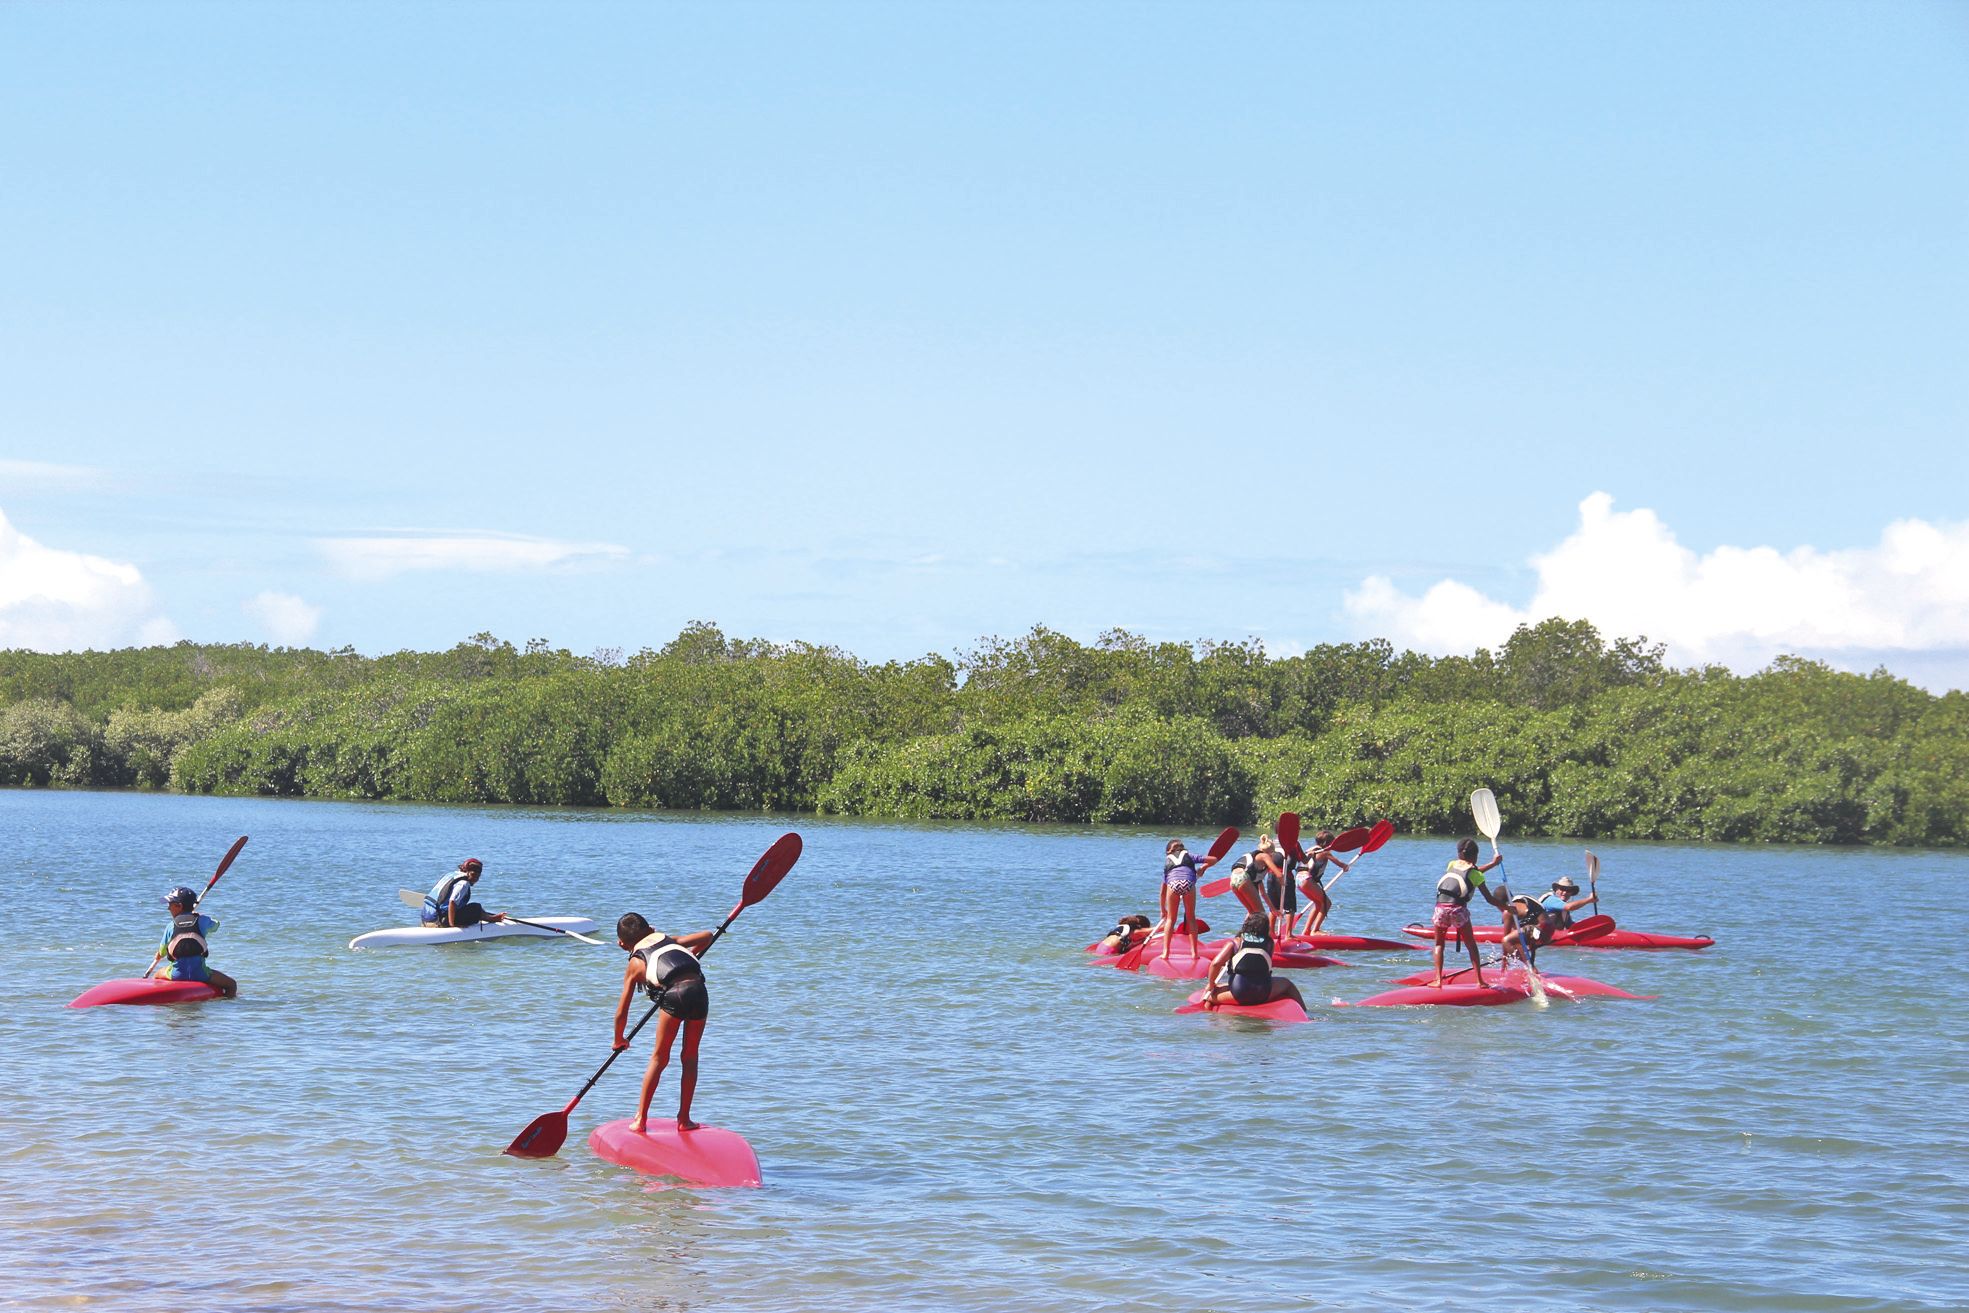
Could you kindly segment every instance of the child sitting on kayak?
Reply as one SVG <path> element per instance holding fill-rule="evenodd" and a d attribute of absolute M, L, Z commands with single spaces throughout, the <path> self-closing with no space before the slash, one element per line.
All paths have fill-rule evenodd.
<path fill-rule="evenodd" d="M 467 928 L 485 922 L 497 923 L 507 919 L 505 913 L 490 913 L 470 898 L 483 871 L 482 862 L 476 858 L 468 858 L 454 871 L 441 878 L 425 898 L 421 914 L 422 925 Z"/>
<path fill-rule="evenodd" d="M 236 997 L 238 985 L 234 979 L 208 965 L 209 936 L 218 926 L 216 919 L 197 911 L 198 896 L 190 887 L 180 886 L 167 893 L 164 900 L 173 920 L 158 948 L 158 956 L 165 964 L 158 974 L 161 979 L 204 982 L 213 986 L 224 998 Z"/>
<path fill-rule="evenodd" d="M 1289 997 L 1304 1007 L 1304 999 L 1294 982 L 1272 972 L 1273 942 L 1270 919 L 1265 912 L 1254 912 L 1246 916 L 1238 935 L 1224 944 L 1214 958 L 1204 988 L 1203 1004 L 1206 1010 L 1214 1010 L 1226 1003 L 1254 1006 Z M 1221 985 L 1218 981 L 1228 968 L 1229 975 Z"/>
<path fill-rule="evenodd" d="M 689 1114 L 697 1080 L 697 1055 L 708 1012 L 708 989 L 698 956 L 716 937 L 713 931 L 691 932 L 677 938 L 652 930 L 645 917 L 631 911 L 618 920 L 618 945 L 630 953 L 614 1023 L 613 1049 L 620 1051 L 629 1047 L 623 1029 L 637 988 L 643 988 L 660 1012 L 653 1051 L 642 1082 L 637 1110 L 629 1129 L 640 1133 L 646 1129 L 648 1111 L 680 1025 L 684 1032 L 677 1128 L 683 1131 L 698 1129 Z"/>
<path fill-rule="evenodd" d="M 1569 877 L 1562 876 L 1552 884 L 1550 892 L 1540 898 L 1540 902 L 1552 923 L 1552 928 L 1556 930 L 1568 928 L 1573 924 L 1572 912 L 1593 904 L 1592 896 L 1578 897 L 1579 885 Z"/>

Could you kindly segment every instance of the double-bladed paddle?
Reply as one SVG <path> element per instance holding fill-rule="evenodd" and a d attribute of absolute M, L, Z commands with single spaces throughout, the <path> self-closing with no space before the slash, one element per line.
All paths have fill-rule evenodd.
<path fill-rule="evenodd" d="M 1484 787 L 1473 791 L 1470 801 L 1475 826 L 1490 842 L 1493 858 L 1498 856 L 1497 837 L 1501 829 L 1501 818 L 1495 797 L 1491 789 Z M 1527 977 L 1534 997 L 1542 1003 L 1545 998 L 1541 979 L 1532 961 L 1532 946 L 1527 944 L 1525 950 Z M 1508 879 L 1501 877 L 1498 882 L 1499 891 L 1504 901 L 1504 918 L 1507 929 L 1514 923 L 1514 918 L 1509 909 L 1510 895 Z"/>
<path fill-rule="evenodd" d="M 248 836 L 243 835 L 238 838 L 225 855 L 207 884 L 194 901 L 191 911 L 196 911 L 203 899 L 227 871 L 248 841 Z M 152 961 L 143 974 L 142 979 L 148 979 L 163 959 L 164 948 L 160 946 Z"/>
<path fill-rule="evenodd" d="M 653 1004 L 626 1034 L 624 1048 L 615 1049 L 564 1109 L 535 1118 L 503 1152 L 517 1157 L 540 1158 L 553 1156 L 566 1140 L 568 1116 L 640 1030 L 656 1013 L 660 1005 Z M 788 832 L 770 846 L 746 876 L 739 901 L 698 956 L 706 954 L 745 908 L 764 900 L 798 861 L 803 846 L 799 834 Z"/>
<path fill-rule="evenodd" d="M 600 946 L 603 941 L 563 928 L 506 914 L 504 920 L 512 923 L 525 925 L 573 938 L 585 943 Z M 398 892 L 400 901 L 421 912 L 427 897 L 412 890 L 400 888 Z"/>

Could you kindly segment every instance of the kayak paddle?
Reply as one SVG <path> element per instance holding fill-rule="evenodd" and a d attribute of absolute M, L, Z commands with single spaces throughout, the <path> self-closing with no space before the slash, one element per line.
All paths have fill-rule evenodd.
<path fill-rule="evenodd" d="M 248 836 L 241 835 L 225 855 L 205 887 L 194 901 L 192 911 L 196 911 L 203 899 L 227 871 L 248 841 Z M 148 979 L 162 960 L 164 951 L 161 945 L 141 978 Z"/>
<path fill-rule="evenodd" d="M 1279 816 L 1275 828 L 1279 844 L 1294 863 L 1304 863 L 1307 857 L 1300 842 L 1301 818 L 1296 812 L 1285 812 Z"/>
<path fill-rule="evenodd" d="M 1487 787 L 1474 790 L 1470 800 L 1475 826 L 1491 844 L 1494 857 L 1497 852 L 1496 840 L 1501 828 L 1501 820 L 1496 800 L 1492 791 Z"/>
<path fill-rule="evenodd" d="M 790 832 L 780 837 L 758 860 L 745 879 L 739 901 L 698 956 L 707 953 L 744 909 L 765 899 L 797 862 L 803 848 L 799 834 Z M 537 1158 L 553 1157 L 566 1139 L 568 1115 L 628 1046 L 614 1050 L 564 1109 L 535 1118 L 503 1152 L 516 1157 Z M 625 1040 L 632 1040 L 660 1008 L 654 1003 L 627 1033 Z"/>
<path fill-rule="evenodd" d="M 600 946 L 603 942 L 580 933 L 507 914 L 505 920 L 513 923 L 526 925 L 573 938 L 585 943 Z M 426 897 L 411 890 L 399 888 L 399 897 L 406 905 L 421 911 Z"/>
<path fill-rule="evenodd" d="M 1585 856 L 1594 913 L 1598 915 L 1597 884 L 1597 878 L 1599 871 L 1599 859 L 1591 850 L 1587 850 Z"/>

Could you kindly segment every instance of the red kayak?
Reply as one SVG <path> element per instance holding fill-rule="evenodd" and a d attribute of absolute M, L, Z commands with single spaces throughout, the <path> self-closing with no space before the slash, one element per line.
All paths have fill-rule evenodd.
<path fill-rule="evenodd" d="M 114 1004 L 162 1004 L 200 1002 L 220 997 L 220 991 L 208 982 L 171 980 L 155 978 L 124 978 L 107 981 L 86 991 L 66 1006 L 73 1008 L 83 1008 Z"/>
<path fill-rule="evenodd" d="M 592 1132 L 588 1140 L 591 1150 L 604 1160 L 651 1175 L 674 1178 L 688 1185 L 716 1188 L 761 1186 L 761 1174 L 756 1156 L 747 1142 L 734 1132 L 705 1125 L 691 1131 L 678 1131 L 673 1121 L 653 1124 L 642 1132 L 633 1132 L 627 1119 L 603 1123 Z"/>
<path fill-rule="evenodd" d="M 1548 947 L 1571 947 L 1605 949 L 1663 950 L 1669 949 L 1698 950 L 1711 946 L 1715 941 L 1710 936 L 1677 936 L 1627 930 L 1613 927 L 1584 938 L 1574 938 L 1570 929 L 1555 933 Z M 1478 925 L 1473 927 L 1475 939 L 1482 943 L 1496 943 L 1502 938 L 1502 927 L 1495 925 Z M 1404 933 L 1425 940 L 1433 940 L 1435 932 L 1429 927 L 1417 924 L 1404 926 Z M 1456 936 L 1451 934 L 1445 942 L 1455 942 Z"/>
<path fill-rule="evenodd" d="M 1415 951 L 1418 946 L 1410 943 L 1363 936 L 1320 932 L 1309 935 L 1295 935 L 1281 941 L 1283 947 L 1311 951 Z"/>
<path fill-rule="evenodd" d="M 1168 979 L 1204 979 L 1208 976 L 1217 945 L 1210 945 L 1202 956 L 1193 957 L 1181 950 L 1187 948 L 1186 944 L 1172 951 L 1170 958 L 1166 960 L 1157 955 L 1144 954 L 1140 967 L 1153 975 Z M 1334 958 L 1304 953 L 1275 953 L 1271 962 L 1275 969 L 1314 969 L 1328 967 L 1344 967 L 1349 964 Z"/>
<path fill-rule="evenodd" d="M 1554 974 L 1541 971 L 1540 976 L 1549 992 L 1575 997 L 1607 997 L 1640 1000 L 1652 999 L 1656 996 L 1636 995 L 1607 984 L 1584 977 Z M 1522 966 L 1514 966 L 1508 970 L 1492 967 L 1486 968 L 1486 983 L 1519 990 L 1530 996 L 1529 984 Z M 1435 976 L 1431 970 L 1395 980 L 1396 985 L 1430 987 Z M 1475 985 L 1470 967 L 1444 975 L 1446 985 Z"/>
<path fill-rule="evenodd" d="M 1265 1020 L 1291 1024 L 1310 1021 L 1309 1016 L 1297 1002 L 1287 997 L 1258 1005 L 1220 1004 L 1215 1010 L 1203 1007 L 1204 991 L 1198 990 L 1191 995 L 1186 1003 L 1174 1010 L 1178 1014 L 1191 1014 L 1213 1012 L 1218 1015 Z"/>
<path fill-rule="evenodd" d="M 1520 966 L 1506 971 L 1492 969 L 1484 986 L 1476 986 L 1467 971 L 1446 977 L 1444 986 L 1438 989 L 1429 984 L 1433 973 L 1409 977 L 1397 983 L 1403 987 L 1359 1001 L 1351 1006 L 1493 1006 L 1528 1000 L 1534 995 L 1525 972 Z M 1640 1000 L 1653 997 L 1636 995 L 1583 977 L 1539 973 L 1549 998 L 1611 997 Z"/>
<path fill-rule="evenodd" d="M 1492 985 L 1484 987 L 1472 985 L 1446 985 L 1439 989 L 1426 986 L 1400 988 L 1367 998 L 1352 1004 L 1340 1003 L 1339 1006 L 1380 1007 L 1409 1006 L 1494 1006 L 1522 1002 L 1530 997 L 1530 992 Z"/>

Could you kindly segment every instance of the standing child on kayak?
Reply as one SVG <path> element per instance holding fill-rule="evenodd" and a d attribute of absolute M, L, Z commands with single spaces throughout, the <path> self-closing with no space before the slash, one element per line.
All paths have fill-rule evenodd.
<path fill-rule="evenodd" d="M 1268 907 L 1265 895 L 1267 880 L 1283 876 L 1282 854 L 1271 834 L 1262 834 L 1258 848 L 1239 857 L 1234 863 L 1230 879 L 1232 891 L 1236 894 L 1248 914 L 1266 915 Z M 1276 901 L 1268 905 L 1275 911 Z"/>
<path fill-rule="evenodd" d="M 1445 937 L 1452 928 L 1467 948 L 1479 987 L 1484 985 L 1478 948 L 1468 910 L 1470 899 L 1480 891 L 1485 900 L 1502 911 L 1505 907 L 1504 897 L 1484 883 L 1484 875 L 1502 863 L 1502 856 L 1499 852 L 1487 864 L 1477 865 L 1478 847 L 1475 840 L 1466 838 L 1458 842 L 1457 858 L 1451 861 L 1436 887 L 1436 902 L 1432 919 L 1433 937 L 1434 988 L 1442 987 Z"/>
<path fill-rule="evenodd" d="M 1308 854 L 1305 878 L 1298 887 L 1309 899 L 1309 914 L 1304 933 L 1309 935 L 1319 932 L 1331 908 L 1331 896 L 1325 891 L 1323 877 L 1328 862 L 1339 867 L 1342 874 L 1350 869 L 1350 864 L 1333 855 L 1331 848 L 1334 836 L 1330 830 L 1322 828 L 1315 835 L 1314 846 Z"/>
<path fill-rule="evenodd" d="M 1164 870 L 1160 895 L 1161 919 L 1155 932 L 1162 936 L 1162 959 L 1168 961 L 1171 946 L 1179 927 L 1189 927 L 1193 955 L 1197 946 L 1196 892 L 1198 875 L 1215 864 L 1216 859 L 1208 855 L 1199 857 L 1189 852 L 1181 839 L 1171 839 L 1166 846 Z"/>
<path fill-rule="evenodd" d="M 689 1114 L 697 1080 L 699 1046 L 708 1015 L 708 989 L 698 956 L 717 937 L 714 931 L 693 932 L 677 937 L 653 931 L 645 918 L 631 911 L 618 920 L 618 945 L 630 953 L 614 1023 L 613 1050 L 620 1051 L 629 1047 L 623 1029 L 636 991 L 640 986 L 661 1010 L 653 1050 L 641 1085 L 638 1106 L 629 1129 L 636 1132 L 645 1131 L 649 1107 L 680 1026 L 684 1031 L 677 1126 L 682 1132 L 697 1129 Z"/>
<path fill-rule="evenodd" d="M 218 926 L 216 919 L 197 911 L 198 894 L 188 887 L 180 886 L 169 891 L 164 900 L 173 921 L 161 940 L 158 955 L 166 964 L 159 974 L 160 979 L 206 982 L 216 988 L 223 997 L 236 997 L 238 985 L 234 979 L 208 965 L 209 936 Z"/>
<path fill-rule="evenodd" d="M 454 871 L 441 878 L 425 898 L 421 916 L 422 924 L 449 927 L 470 927 L 483 921 L 497 923 L 507 919 L 505 913 L 487 913 L 481 905 L 470 900 L 475 886 L 483 871 L 482 862 L 476 858 L 468 858 Z"/>
<path fill-rule="evenodd" d="M 1204 988 L 1204 1008 L 1213 1011 L 1226 1003 L 1253 1006 L 1290 997 L 1304 1007 L 1304 999 L 1296 985 L 1288 979 L 1274 974 L 1272 968 L 1274 942 L 1268 917 L 1262 912 L 1247 915 L 1238 935 L 1224 944 L 1214 958 Z M 1228 977 L 1221 985 L 1218 980 L 1228 969 Z"/>

